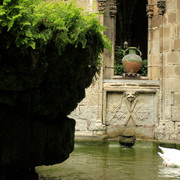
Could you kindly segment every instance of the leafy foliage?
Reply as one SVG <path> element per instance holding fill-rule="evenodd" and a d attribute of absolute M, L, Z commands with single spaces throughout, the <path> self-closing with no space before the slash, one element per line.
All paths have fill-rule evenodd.
<path fill-rule="evenodd" d="M 122 46 L 116 46 L 115 49 L 115 58 L 114 62 L 115 60 L 114 65 L 114 75 L 121 75 L 126 72 L 126 71 L 122 64 L 122 59 L 124 55 L 123 56 L 123 52 L 124 50 L 120 47 Z"/>
<path fill-rule="evenodd" d="M 23 112 L 29 111 L 37 115 L 47 116 L 51 119 L 57 118 L 60 115 L 66 115 L 70 113 L 85 96 L 85 88 L 90 85 L 93 77 L 100 69 L 101 65 L 101 60 L 99 56 L 107 47 L 110 51 L 110 42 L 102 32 L 106 28 L 100 25 L 99 20 L 95 14 L 84 14 L 82 9 L 77 8 L 73 2 L 57 1 L 48 2 L 41 0 L 4 0 L 0 7 L 0 103 L 5 104 L 14 108 L 18 108 Z"/>
<path fill-rule="evenodd" d="M 95 14 L 83 15 L 83 11 L 76 7 L 74 3 L 69 3 L 62 1 L 48 2 L 48 3 L 42 0 L 33 1 L 31 0 L 4 0 L 3 3 L 0 7 L 0 32 L 2 32 L 4 28 L 13 35 L 15 35 L 15 42 L 17 47 L 21 47 L 24 50 L 30 47 L 43 49 L 50 41 L 53 37 L 58 51 L 60 55 L 61 52 L 68 43 L 73 44 L 77 46 L 80 42 L 84 48 L 87 42 L 86 35 L 89 30 L 93 31 L 105 31 L 104 27 L 99 24 L 98 18 L 95 17 Z M 99 33 L 99 38 L 101 38 L 103 43 L 105 47 L 110 48 L 107 38 L 103 35 Z M 7 42 L 6 46 L 7 48 L 11 45 Z"/>
<path fill-rule="evenodd" d="M 148 61 L 149 60 L 145 59 L 142 61 L 142 65 L 138 73 L 142 75 L 140 76 L 147 76 L 148 65 Z"/>

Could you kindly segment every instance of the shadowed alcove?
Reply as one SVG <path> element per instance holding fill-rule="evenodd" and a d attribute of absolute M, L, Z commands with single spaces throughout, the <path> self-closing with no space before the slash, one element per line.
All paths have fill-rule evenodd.
<path fill-rule="evenodd" d="M 128 46 L 135 47 L 139 48 L 142 53 L 142 59 L 145 60 L 147 59 L 147 46 L 148 20 L 146 14 L 146 7 L 147 1 L 137 0 L 131 1 L 133 0 L 117 0 L 116 4 L 117 4 L 116 25 L 115 49 L 116 52 L 117 51 L 117 47 L 121 48 L 125 48 L 123 47 L 125 41 L 128 42 Z M 115 65 L 120 66 L 117 61 L 119 61 L 119 56 L 118 58 L 115 51 Z M 121 75 L 121 74 L 120 70 L 117 70 L 115 66 L 115 76 L 116 75 Z"/>

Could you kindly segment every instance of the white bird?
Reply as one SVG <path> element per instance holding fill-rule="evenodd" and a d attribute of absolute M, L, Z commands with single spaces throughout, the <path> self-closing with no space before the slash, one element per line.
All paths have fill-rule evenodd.
<path fill-rule="evenodd" d="M 161 149 L 162 153 L 158 152 L 159 155 L 164 161 L 165 166 L 180 166 L 180 150 L 179 150 L 172 148 L 159 147 L 161 146 L 158 147 Z"/>

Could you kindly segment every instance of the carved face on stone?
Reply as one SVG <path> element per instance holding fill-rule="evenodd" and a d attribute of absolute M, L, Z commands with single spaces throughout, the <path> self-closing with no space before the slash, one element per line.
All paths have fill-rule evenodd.
<path fill-rule="evenodd" d="M 138 94 L 138 92 L 130 91 L 129 92 L 125 92 L 124 95 L 126 99 L 130 102 L 132 102 L 137 98 Z"/>

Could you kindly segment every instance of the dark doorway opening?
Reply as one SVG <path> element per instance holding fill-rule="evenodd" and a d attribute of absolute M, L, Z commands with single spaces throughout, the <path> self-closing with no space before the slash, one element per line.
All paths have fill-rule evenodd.
<path fill-rule="evenodd" d="M 116 31 L 115 52 L 115 67 L 114 71 L 115 75 L 120 75 L 124 72 L 123 67 L 118 68 L 120 64 L 122 66 L 121 62 L 122 52 L 119 51 L 124 48 L 123 44 L 127 40 L 129 48 L 131 46 L 139 48 L 142 53 L 142 58 L 144 62 L 144 66 L 147 66 L 147 56 L 148 30 L 148 19 L 146 15 L 146 9 L 147 1 L 145 0 L 117 0 L 117 6 L 116 27 Z M 145 72 L 139 72 L 142 75 L 147 75 L 147 69 L 147 67 L 143 67 L 139 70 L 142 71 L 142 69 L 143 68 Z"/>

